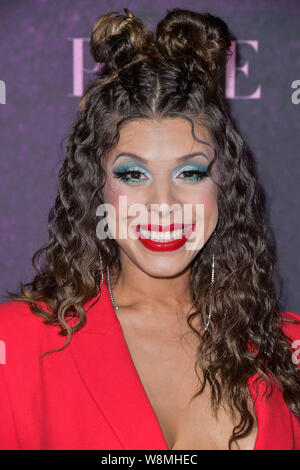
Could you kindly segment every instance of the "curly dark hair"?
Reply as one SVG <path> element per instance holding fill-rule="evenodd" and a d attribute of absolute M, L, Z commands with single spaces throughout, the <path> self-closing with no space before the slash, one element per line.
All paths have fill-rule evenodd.
<path fill-rule="evenodd" d="M 106 181 L 105 156 L 118 141 L 120 129 L 128 120 L 176 118 L 183 117 L 191 123 L 194 138 L 194 123 L 199 123 L 208 130 L 216 149 L 215 156 L 218 166 L 220 177 L 218 198 L 219 218 L 214 234 L 191 262 L 190 283 L 195 310 L 188 318 L 188 324 L 200 336 L 195 369 L 200 366 L 204 379 L 199 394 L 203 392 L 206 382 L 210 385 L 212 409 L 216 412 L 224 397 L 230 408 L 239 410 L 240 420 L 229 440 L 229 449 L 233 442 L 250 434 L 255 422 L 247 406 L 248 389 L 247 380 L 255 374 L 272 390 L 271 378 L 280 384 L 286 404 L 296 416 L 300 417 L 299 372 L 291 357 L 290 340 L 283 332 L 274 278 L 275 256 L 268 240 L 267 225 L 263 211 L 263 196 L 250 154 L 230 115 L 225 98 L 223 83 L 232 37 L 226 24 L 219 18 L 208 13 L 203 14 L 177 8 L 167 12 L 166 17 L 157 24 L 156 36 L 137 18 L 126 7 L 123 14 L 113 12 L 99 17 L 92 30 L 90 46 L 93 57 L 101 66 L 81 99 L 76 120 L 66 143 L 66 156 L 59 174 L 57 198 L 48 218 L 49 241 L 33 255 L 32 263 L 37 273 L 31 283 L 21 283 L 17 293 L 7 291 L 12 298 L 28 303 L 32 312 L 44 319 L 44 323 L 59 327 L 59 334 L 69 336 L 62 348 L 45 353 L 59 351 L 68 345 L 73 333 L 84 327 L 86 320 L 85 304 L 90 300 L 101 295 L 100 278 L 101 273 L 100 254 L 105 267 L 111 266 L 116 276 L 121 272 L 118 243 L 113 239 L 99 240 L 96 234 L 96 208 L 104 203 L 102 191 Z M 211 328 L 202 335 L 192 323 L 195 318 L 205 322 L 212 311 Z M 214 284 L 210 281 L 211 257 L 215 254 L 216 274 Z M 72 326 L 68 325 L 68 318 L 78 317 L 78 322 Z M 43 253 L 46 258 L 39 268 L 37 261 Z M 248 350 L 249 341 L 255 350 Z"/>

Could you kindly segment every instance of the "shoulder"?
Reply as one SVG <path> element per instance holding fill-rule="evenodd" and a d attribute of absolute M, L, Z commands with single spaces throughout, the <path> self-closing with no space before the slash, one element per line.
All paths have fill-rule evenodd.
<path fill-rule="evenodd" d="M 66 339 L 58 335 L 60 329 L 56 326 L 45 324 L 43 318 L 32 312 L 28 304 L 23 301 L 13 300 L 0 304 L 0 348 L 2 359 L 0 357 L 0 363 L 3 363 L 3 355 L 12 362 L 18 362 L 24 359 L 24 354 L 28 358 L 32 356 L 35 357 L 53 346 L 58 348 L 57 344 L 63 343 Z M 49 311 L 45 304 L 40 303 L 42 308 Z"/>
<path fill-rule="evenodd" d="M 6 302 L 0 304 L 0 334 L 12 332 L 14 328 L 18 325 L 29 327 L 38 328 L 42 325 L 43 319 L 32 312 L 29 306 L 26 302 L 22 301 L 13 300 Z"/>

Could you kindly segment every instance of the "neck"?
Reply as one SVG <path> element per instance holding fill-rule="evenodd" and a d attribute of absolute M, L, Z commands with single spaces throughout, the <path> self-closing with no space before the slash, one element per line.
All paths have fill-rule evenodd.
<path fill-rule="evenodd" d="M 192 303 L 190 288 L 190 269 L 186 269 L 183 273 L 170 277 L 154 277 L 146 273 L 133 264 L 130 260 L 122 263 L 121 258 L 121 272 L 118 278 L 110 270 L 111 285 L 115 301 L 119 308 L 128 308 L 156 313 L 164 311 L 185 310 L 191 307 Z"/>

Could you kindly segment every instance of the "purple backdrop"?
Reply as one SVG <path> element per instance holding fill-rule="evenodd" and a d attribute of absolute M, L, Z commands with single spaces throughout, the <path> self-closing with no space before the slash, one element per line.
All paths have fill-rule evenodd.
<path fill-rule="evenodd" d="M 14 290 L 20 280 L 27 281 L 32 279 L 31 255 L 48 239 L 47 224 L 48 213 L 56 194 L 57 174 L 63 159 L 63 144 L 75 117 L 83 87 L 92 77 L 95 66 L 89 54 L 88 44 L 90 32 L 96 18 L 101 14 L 127 7 L 153 29 L 168 9 L 179 7 L 218 15 L 226 21 L 236 38 L 232 47 L 240 51 L 228 66 L 226 82 L 226 95 L 231 105 L 233 116 L 257 163 L 257 168 L 267 196 L 267 209 L 277 248 L 279 277 L 282 281 L 281 298 L 284 309 L 300 313 L 300 292 L 298 288 L 300 277 L 299 241 L 300 165 L 299 137 L 300 115 L 300 0 L 259 0 L 222 0 L 176 2 L 172 1 L 124 1 L 68 0 L 14 0 L 0 3 L 1 32 L 0 67 L 0 117 L 1 139 L 0 187 L 1 195 L 0 228 L 1 243 L 0 248 L 1 269 L 0 282 L 1 300 L 7 289 Z"/>

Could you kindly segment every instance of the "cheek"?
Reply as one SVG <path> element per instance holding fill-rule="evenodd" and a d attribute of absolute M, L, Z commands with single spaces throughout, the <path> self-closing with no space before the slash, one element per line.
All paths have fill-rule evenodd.
<path fill-rule="evenodd" d="M 218 207 L 217 202 L 217 196 L 216 185 L 212 184 L 202 185 L 197 191 L 190 191 L 189 198 L 189 202 L 194 205 L 199 204 L 203 204 L 205 209 L 206 214 L 207 216 Z"/>
<path fill-rule="evenodd" d="M 205 219 L 204 225 L 206 232 L 209 232 L 213 231 L 217 223 L 219 215 L 218 205 L 217 198 L 217 192 L 214 188 L 211 191 L 207 191 L 204 196 L 203 200 L 204 208 L 204 221 Z"/>
<path fill-rule="evenodd" d="M 213 184 L 208 184 L 198 188 L 197 191 L 193 192 L 191 190 L 189 201 L 193 206 L 195 210 L 195 220 L 197 219 L 199 226 L 204 228 L 204 237 L 207 237 L 207 234 L 215 228 L 218 218 L 218 207 L 216 185 L 212 183 Z"/>
<path fill-rule="evenodd" d="M 217 198 L 215 193 L 207 193 L 203 199 L 204 208 L 205 212 L 205 218 L 209 218 L 213 217 L 218 213 L 218 209 Z"/>
<path fill-rule="evenodd" d="M 121 190 L 120 184 L 112 178 L 108 177 L 105 185 L 103 191 L 103 198 L 105 203 L 108 203 L 114 206 L 116 210 L 117 210 L 119 203 L 119 196 L 124 195 Z"/>
<path fill-rule="evenodd" d="M 103 191 L 104 202 L 109 204 L 113 206 L 117 217 L 116 221 L 117 225 L 121 222 L 127 223 L 129 215 L 129 208 L 134 205 L 139 203 L 143 204 L 146 199 L 142 196 L 138 197 L 138 195 L 134 189 L 126 186 L 121 182 L 112 178 L 108 178 Z"/>

